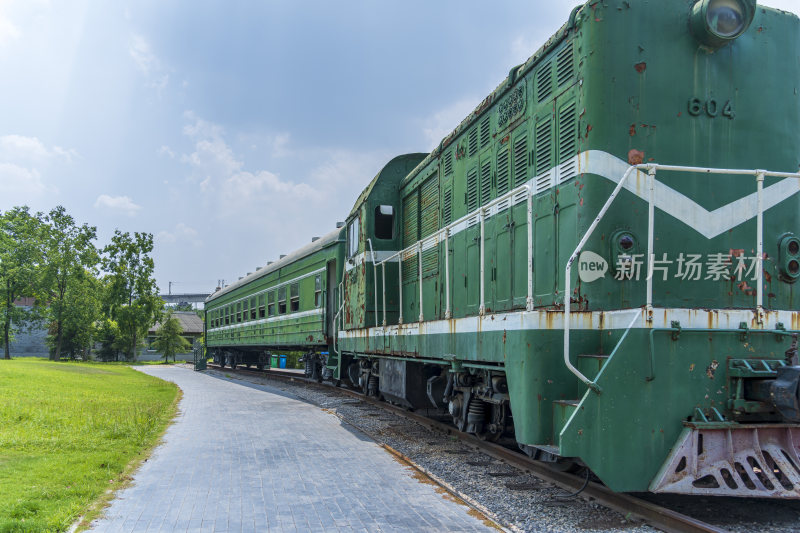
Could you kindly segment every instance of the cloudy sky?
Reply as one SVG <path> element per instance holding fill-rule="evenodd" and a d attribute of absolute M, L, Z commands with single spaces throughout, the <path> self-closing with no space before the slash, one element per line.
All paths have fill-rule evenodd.
<path fill-rule="evenodd" d="M 228 282 L 332 229 L 349 211 L 356 196 L 387 160 L 397 154 L 429 150 L 499 83 L 513 65 L 524 62 L 567 18 L 576 1 L 499 1 L 489 11 L 482 2 L 408 0 L 215 2 L 207 0 L 149 0 L 109 2 L 78 0 L 0 0 L 0 211 L 23 203 L 43 212 L 61 203 L 79 221 L 97 225 L 101 247 L 116 229 L 154 233 L 157 282 L 164 291 L 172 280 L 174 292 L 211 291 L 220 278 Z M 800 12 L 797 0 L 771 0 L 760 3 Z"/>

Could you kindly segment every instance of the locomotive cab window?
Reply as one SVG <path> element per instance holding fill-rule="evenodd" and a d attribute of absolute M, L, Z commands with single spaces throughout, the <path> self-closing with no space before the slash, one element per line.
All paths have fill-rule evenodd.
<path fill-rule="evenodd" d="M 293 283 L 290 287 L 290 308 L 291 312 L 299 311 L 300 306 L 299 289 L 299 283 Z"/>
<path fill-rule="evenodd" d="M 359 218 L 355 217 L 350 223 L 348 227 L 347 250 L 347 259 L 351 258 L 357 254 L 358 250 L 358 242 L 360 235 Z"/>
<path fill-rule="evenodd" d="M 394 225 L 394 210 L 392 205 L 380 205 L 375 208 L 374 230 L 376 239 L 390 240 L 394 237 L 393 233 Z"/>
<path fill-rule="evenodd" d="M 321 275 L 319 274 L 315 276 L 315 307 L 317 308 L 321 307 L 322 298 L 321 297 Z"/>
<path fill-rule="evenodd" d="M 286 286 L 278 288 L 278 314 L 285 314 L 287 309 L 286 302 Z"/>

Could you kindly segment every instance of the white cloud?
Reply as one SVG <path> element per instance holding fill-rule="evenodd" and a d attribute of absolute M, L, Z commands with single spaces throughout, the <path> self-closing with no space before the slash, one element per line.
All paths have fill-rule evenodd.
<path fill-rule="evenodd" d="M 130 197 L 126 196 L 113 196 L 102 194 L 97 199 L 94 204 L 94 208 L 109 210 L 118 211 L 128 216 L 135 216 L 142 207 L 134 203 Z"/>
<path fill-rule="evenodd" d="M 21 161 L 37 163 L 42 163 L 46 160 L 52 158 L 58 158 L 66 162 L 71 162 L 73 158 L 77 156 L 77 151 L 70 149 L 65 149 L 56 145 L 50 150 L 38 138 L 12 134 L 8 135 L 0 136 L 0 160 L 11 161 Z"/>
<path fill-rule="evenodd" d="M 322 198 L 316 188 L 302 182 L 284 181 L 276 173 L 265 170 L 250 171 L 245 169 L 244 163 L 235 153 L 226 140 L 224 129 L 219 125 L 200 118 L 190 111 L 183 115 L 192 122 L 184 126 L 183 133 L 194 140 L 194 152 L 181 156 L 181 161 L 191 166 L 195 172 L 194 181 L 199 182 L 200 191 L 209 198 L 219 202 L 219 207 L 226 213 L 241 212 L 242 208 L 254 205 L 279 207 L 284 202 L 302 198 L 307 201 Z M 288 154 L 286 147 L 289 140 L 289 134 L 284 134 L 275 137 L 272 141 L 271 152 L 276 157 Z"/>
<path fill-rule="evenodd" d="M 164 230 L 159 232 L 156 236 L 156 241 L 160 244 L 166 244 L 189 243 L 196 247 L 202 246 L 203 243 L 199 236 L 198 231 L 182 222 L 181 222 L 176 225 L 174 229 L 170 231 Z"/>
<path fill-rule="evenodd" d="M 36 169 L 31 169 L 10 163 L 6 163 L 0 162 L 0 196 L 13 196 L 24 200 L 51 191 L 55 192 L 55 189 L 49 188 L 44 184 L 39 173 Z"/>
<path fill-rule="evenodd" d="M 55 193 L 59 190 L 54 186 L 48 185 L 42 176 L 47 173 L 43 170 L 54 163 L 70 163 L 77 154 L 74 150 L 67 149 L 57 146 L 49 148 L 38 138 L 12 134 L 0 136 L 0 196 L 5 203 L 14 202 L 29 203 L 37 197 L 47 193 Z"/>
<path fill-rule="evenodd" d="M 443 109 L 435 113 L 425 120 L 422 130 L 423 135 L 428 146 L 432 149 L 439 145 L 441 140 L 453 131 L 457 125 L 473 111 L 477 105 L 481 102 L 482 98 L 463 98 L 449 105 Z"/>
<path fill-rule="evenodd" d="M 288 147 L 290 140 L 290 133 L 283 133 L 275 136 L 272 140 L 272 153 L 273 157 L 285 157 L 291 155 L 291 151 Z"/>
<path fill-rule="evenodd" d="M 143 36 L 136 34 L 132 34 L 129 49 L 129 53 L 137 67 L 148 80 L 147 85 L 156 90 L 159 96 L 169 83 L 169 73 L 160 60 L 153 51 L 151 45 Z"/>
<path fill-rule="evenodd" d="M 170 158 L 170 159 L 174 159 L 176 155 L 174 151 L 168 146 L 166 145 L 162 145 L 157 152 L 159 156 L 160 155 L 164 155 Z"/>
<path fill-rule="evenodd" d="M 3 46 L 18 38 L 20 35 L 20 31 L 2 11 L 0 11 L 0 46 Z"/>

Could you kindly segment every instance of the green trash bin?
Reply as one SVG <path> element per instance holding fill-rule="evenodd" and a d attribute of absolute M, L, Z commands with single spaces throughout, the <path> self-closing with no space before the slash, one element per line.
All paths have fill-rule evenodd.
<path fill-rule="evenodd" d="M 279 356 L 277 355 L 272 355 L 271 369 L 272 368 L 278 368 L 279 362 Z"/>

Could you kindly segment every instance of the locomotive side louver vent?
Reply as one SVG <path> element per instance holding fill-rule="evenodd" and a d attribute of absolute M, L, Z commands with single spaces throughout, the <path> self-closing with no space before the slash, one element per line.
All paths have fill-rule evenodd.
<path fill-rule="evenodd" d="M 487 160 L 481 165 L 480 174 L 480 202 L 482 206 L 491 200 L 491 160 Z"/>
<path fill-rule="evenodd" d="M 403 200 L 403 218 L 404 222 L 403 229 L 403 249 L 411 246 L 418 241 L 418 230 L 419 226 L 418 213 L 418 190 L 416 190 Z M 404 253 L 402 259 L 403 281 L 413 281 L 417 276 L 417 252 L 414 250 Z"/>
<path fill-rule="evenodd" d="M 523 135 L 516 139 L 513 146 L 514 154 L 514 165 L 515 187 L 526 183 L 528 178 L 527 141 L 527 135 Z"/>
<path fill-rule="evenodd" d="M 542 192 L 548 189 L 552 186 L 552 174 L 551 170 L 552 164 L 552 117 L 549 115 L 536 123 L 535 130 L 535 164 L 536 186 L 536 193 Z"/>
<path fill-rule="evenodd" d="M 483 148 L 489 144 L 490 138 L 490 117 L 488 114 L 482 121 L 480 125 L 480 147 Z"/>
<path fill-rule="evenodd" d="M 452 166 L 452 155 L 453 157 L 452 151 L 448 151 L 444 157 L 444 175 L 446 176 L 452 174 L 453 169 Z"/>
<path fill-rule="evenodd" d="M 468 138 L 468 156 L 472 156 L 476 154 L 478 150 L 478 131 L 477 127 L 472 129 L 469 133 Z"/>
<path fill-rule="evenodd" d="M 477 168 L 472 167 L 467 174 L 467 196 L 466 200 L 467 206 L 467 211 L 471 212 L 478 208 L 478 195 L 477 172 Z"/>
<path fill-rule="evenodd" d="M 541 103 L 551 97 L 553 90 L 552 67 L 552 61 L 549 61 L 541 66 L 536 74 L 536 86 L 537 102 Z"/>
<path fill-rule="evenodd" d="M 435 233 L 439 228 L 439 188 L 438 175 L 436 173 L 425 181 L 420 188 L 421 194 L 420 219 L 421 223 L 420 228 L 420 238 L 423 239 Z M 438 248 L 429 242 L 423 243 L 422 260 L 423 277 L 435 274 L 438 270 Z"/>
<path fill-rule="evenodd" d="M 574 158 L 576 154 L 577 141 L 576 128 L 577 119 L 576 114 L 576 104 L 573 100 L 572 102 L 563 107 L 559 110 L 558 127 L 558 161 L 559 165 L 558 174 L 558 182 L 561 183 L 575 176 L 577 169 L 577 163 Z"/>
<path fill-rule="evenodd" d="M 558 87 L 561 87 L 565 85 L 573 79 L 573 50 L 572 43 L 567 43 L 566 47 L 559 52 L 557 58 L 557 79 Z"/>
<path fill-rule="evenodd" d="M 444 191 L 443 202 L 443 225 L 449 225 L 452 221 L 452 190 L 448 188 Z"/>
<path fill-rule="evenodd" d="M 509 150 L 505 146 L 499 150 L 497 158 L 497 195 L 500 196 L 508 192 L 509 188 L 509 176 L 510 172 L 509 161 Z"/>

